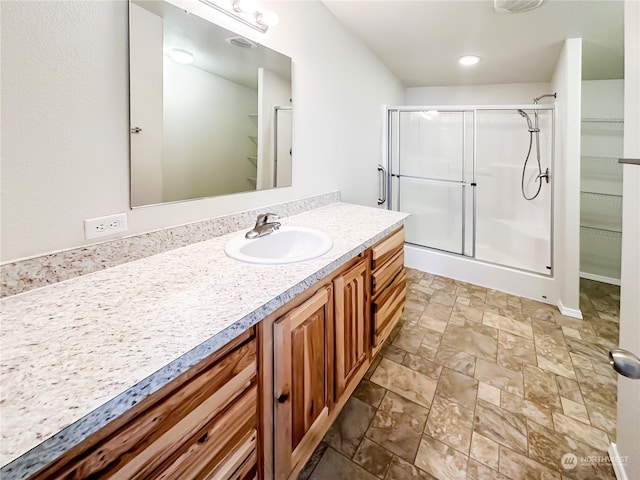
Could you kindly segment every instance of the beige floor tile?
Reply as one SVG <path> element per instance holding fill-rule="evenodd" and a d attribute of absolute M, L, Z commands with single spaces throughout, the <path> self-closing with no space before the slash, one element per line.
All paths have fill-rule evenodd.
<path fill-rule="evenodd" d="M 602 429 L 615 437 L 616 431 L 616 426 L 617 412 L 615 404 L 606 405 L 586 399 L 585 401 L 585 405 L 589 414 L 589 417 L 593 426 Z"/>
<path fill-rule="evenodd" d="M 405 357 L 402 363 L 403 365 L 431 378 L 438 379 L 442 371 L 443 366 L 420 356 L 408 353 Z"/>
<path fill-rule="evenodd" d="M 524 364 L 523 369 L 525 394 L 525 398 L 541 405 L 554 409 L 561 410 L 561 404 L 555 375 L 536 367 Z"/>
<path fill-rule="evenodd" d="M 331 448 L 328 448 L 322 457 L 318 464 L 309 478 L 313 480 L 375 480 L 376 477 Z"/>
<path fill-rule="evenodd" d="M 563 332 L 565 336 L 578 339 L 581 339 L 580 332 L 577 330 L 573 328 L 569 327 L 561 327 Z"/>
<path fill-rule="evenodd" d="M 589 416 L 586 407 L 582 404 L 566 398 L 561 396 L 561 401 L 564 415 L 587 424 L 590 424 Z"/>
<path fill-rule="evenodd" d="M 393 346 L 397 347 L 407 352 L 416 354 L 422 342 L 422 340 L 426 332 L 426 328 L 416 325 L 405 324 L 400 330 L 392 342 Z"/>
<path fill-rule="evenodd" d="M 472 409 L 476 402 L 478 387 L 478 380 L 453 370 L 445 368 L 439 378 L 436 392 L 439 396 L 453 401 L 467 408 Z"/>
<path fill-rule="evenodd" d="M 507 477 L 499 473 L 494 469 L 488 467 L 478 462 L 473 459 L 470 459 L 468 464 L 466 480 L 508 480 Z"/>
<path fill-rule="evenodd" d="M 380 478 L 384 477 L 388 469 L 394 454 L 365 437 L 359 446 L 352 460 L 370 473 Z"/>
<path fill-rule="evenodd" d="M 501 408 L 479 399 L 476 406 L 475 414 L 474 433 L 478 433 L 502 445 L 523 453 L 527 453 L 527 431 L 526 424 L 521 417 L 513 414 Z"/>
<path fill-rule="evenodd" d="M 414 465 L 405 461 L 395 455 L 392 460 L 386 476 L 385 475 L 384 480 L 438 480 L 438 479 L 419 469 Z"/>
<path fill-rule="evenodd" d="M 582 396 L 578 382 L 561 376 L 556 376 L 556 380 L 560 396 L 568 399 L 578 403 L 585 404 Z"/>
<path fill-rule="evenodd" d="M 438 349 L 434 359 L 435 362 L 445 367 L 462 373 L 471 376 L 475 373 L 476 360 L 476 356 L 460 350 L 456 347 L 442 344 Z"/>
<path fill-rule="evenodd" d="M 363 379 L 354 391 L 353 396 L 364 402 L 377 408 L 380 404 L 386 393 L 386 389 L 366 379 Z"/>
<path fill-rule="evenodd" d="M 437 385 L 437 381 L 419 373 L 414 370 L 391 361 L 387 359 L 383 359 L 374 373 L 371 377 L 371 382 L 375 383 L 412 401 L 428 408 L 431 404 Z"/>
<path fill-rule="evenodd" d="M 572 379 L 576 379 L 575 372 L 573 368 L 573 365 L 570 360 L 562 360 L 555 357 L 549 357 L 538 354 L 537 357 L 538 367 L 546 371 Z"/>
<path fill-rule="evenodd" d="M 436 318 L 432 316 L 428 313 L 424 312 L 418 321 L 420 326 L 440 333 L 444 333 L 446 329 L 448 322 L 448 317 L 445 319 Z"/>
<path fill-rule="evenodd" d="M 435 291 L 431 297 L 431 302 L 442 304 L 448 306 L 454 306 L 456 297 L 455 294 L 444 292 L 446 291 Z"/>
<path fill-rule="evenodd" d="M 464 480 L 466 476 L 468 457 L 449 446 L 425 434 L 421 441 L 415 461 L 415 465 L 440 480 Z"/>
<path fill-rule="evenodd" d="M 520 396 L 524 396 L 524 386 L 522 373 L 516 372 L 508 368 L 500 366 L 494 363 L 478 358 L 476 364 L 475 376 L 478 380 L 489 384 L 502 390 L 513 393 Z"/>
<path fill-rule="evenodd" d="M 499 331 L 497 361 L 498 365 L 504 366 L 516 370 L 521 370 L 522 364 L 527 364 L 537 366 L 537 361 L 534 341 L 531 339 L 514 335 L 504 331 Z"/>
<path fill-rule="evenodd" d="M 478 433 L 474 432 L 472 438 L 470 450 L 470 457 L 487 466 L 495 470 L 498 470 L 499 462 L 499 444 L 496 442 Z"/>
<path fill-rule="evenodd" d="M 380 351 L 380 356 L 384 358 L 388 359 L 397 363 L 401 363 L 404 358 L 406 354 L 406 351 L 392 344 L 387 343 L 383 345 Z"/>
<path fill-rule="evenodd" d="M 480 380 L 478 388 L 478 398 L 493 404 L 500 407 L 500 389 L 489 384 L 481 381 Z"/>
<path fill-rule="evenodd" d="M 451 318 L 456 317 L 464 319 L 466 321 L 480 323 L 482 323 L 483 311 L 480 309 L 468 306 L 461 303 L 456 303 L 453 307 Z"/>
<path fill-rule="evenodd" d="M 522 322 L 486 311 L 485 312 L 483 318 L 483 324 L 489 326 L 505 331 L 509 333 L 527 338 L 533 338 L 533 331 L 530 322 Z"/>
<path fill-rule="evenodd" d="M 530 419 L 540 424 L 549 428 L 553 428 L 552 411 L 548 408 L 516 395 L 506 392 L 502 392 L 501 397 L 501 402 L 500 406 L 504 409 L 510 412 L 525 418 Z"/>
<path fill-rule="evenodd" d="M 566 471 L 562 466 L 562 459 L 565 454 L 572 454 L 579 458 L 606 455 L 606 452 L 601 451 L 559 432 L 553 431 L 528 420 L 527 424 L 529 447 L 529 457 L 555 471 L 565 473 Z M 575 468 L 566 474 L 577 480 L 614 480 L 613 470 L 609 464 L 586 462 L 578 461 Z"/>
<path fill-rule="evenodd" d="M 474 421 L 473 416 L 473 410 L 463 407 L 457 403 L 435 395 L 429 414 L 426 426 L 424 432 L 425 433 L 465 454 L 468 454 L 473 426 Z"/>
<path fill-rule="evenodd" d="M 387 392 L 366 433 L 366 437 L 398 456 L 410 462 L 414 460 L 428 415 L 429 410 L 392 392 Z"/>
<path fill-rule="evenodd" d="M 363 402 L 355 397 L 350 397 L 342 411 L 325 436 L 324 440 L 328 445 L 349 458 L 353 457 L 376 411 L 375 407 Z"/>
<path fill-rule="evenodd" d="M 557 412 L 553 412 L 553 422 L 556 431 L 574 438 L 596 449 L 606 452 L 609 445 L 609 440 L 607 434 L 603 431 Z"/>
<path fill-rule="evenodd" d="M 561 474 L 527 457 L 505 447 L 500 447 L 500 461 L 499 472 L 514 480 L 524 479 L 547 480 L 561 480 Z"/>
<path fill-rule="evenodd" d="M 486 359 L 495 362 L 497 353 L 497 339 L 474 330 L 472 327 L 467 328 L 463 326 L 453 325 L 449 325 L 445 332 L 440 345 L 450 347 L 477 357 Z"/>

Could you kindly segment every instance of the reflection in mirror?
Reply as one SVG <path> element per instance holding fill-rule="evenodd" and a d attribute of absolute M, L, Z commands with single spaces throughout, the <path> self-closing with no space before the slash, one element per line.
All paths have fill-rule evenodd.
<path fill-rule="evenodd" d="M 286 186 L 291 186 L 291 125 L 291 59 L 163 1 L 130 0 L 130 115 L 131 137 L 131 206 L 135 207 Z"/>

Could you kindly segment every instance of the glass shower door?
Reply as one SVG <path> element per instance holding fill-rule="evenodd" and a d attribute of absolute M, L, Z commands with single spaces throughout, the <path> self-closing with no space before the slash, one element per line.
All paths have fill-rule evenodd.
<path fill-rule="evenodd" d="M 391 171 L 394 208 L 411 214 L 405 225 L 406 242 L 418 245 L 473 257 L 473 160 L 472 149 L 467 146 L 473 143 L 473 113 L 461 111 L 451 111 L 441 112 L 430 110 L 391 112 Z"/>

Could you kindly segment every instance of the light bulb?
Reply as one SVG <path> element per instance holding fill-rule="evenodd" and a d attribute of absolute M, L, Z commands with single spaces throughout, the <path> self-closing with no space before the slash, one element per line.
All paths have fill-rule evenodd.
<path fill-rule="evenodd" d="M 269 27 L 273 27 L 279 23 L 279 16 L 275 12 L 271 11 L 266 11 L 257 15 L 256 19 L 259 24 L 265 25 Z"/>
<path fill-rule="evenodd" d="M 458 58 L 458 62 L 463 65 L 472 65 L 476 64 L 480 61 L 480 57 L 479 56 L 471 55 L 466 55 Z"/>
<path fill-rule="evenodd" d="M 233 5 L 235 11 L 249 13 L 253 13 L 257 11 L 257 4 L 255 0 L 235 0 Z"/>
<path fill-rule="evenodd" d="M 170 58 L 174 61 L 181 64 L 189 64 L 193 63 L 194 59 L 194 55 L 189 51 L 177 48 L 173 48 L 170 52 Z"/>

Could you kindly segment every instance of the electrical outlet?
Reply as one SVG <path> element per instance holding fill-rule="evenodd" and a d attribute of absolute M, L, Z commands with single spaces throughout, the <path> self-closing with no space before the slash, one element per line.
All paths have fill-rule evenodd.
<path fill-rule="evenodd" d="M 85 237 L 87 240 L 100 237 L 112 235 L 118 233 L 125 232 L 128 230 L 126 213 L 117 214 L 89 219 L 85 219 L 84 223 L 85 233 Z"/>

